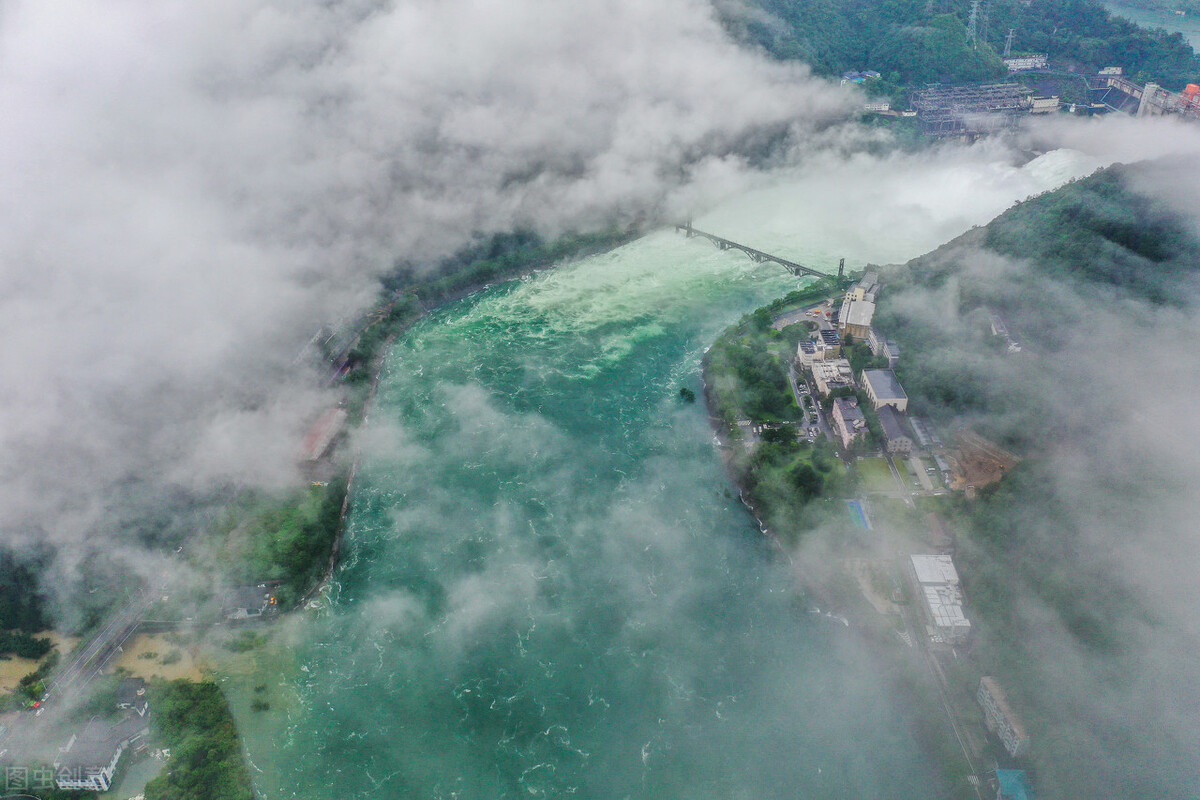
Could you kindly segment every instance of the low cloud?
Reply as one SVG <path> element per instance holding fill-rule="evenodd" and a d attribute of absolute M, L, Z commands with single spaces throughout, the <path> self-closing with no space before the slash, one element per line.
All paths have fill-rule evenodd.
<path fill-rule="evenodd" d="M 981 397 L 987 410 L 939 408 L 934 415 L 1014 443 L 1026 454 L 1020 493 L 987 506 L 989 516 L 976 533 L 959 541 L 969 614 L 973 593 L 993 611 L 983 623 L 982 668 L 1010 677 L 1009 691 L 1033 724 L 1035 756 L 1045 794 L 1053 797 L 1110 792 L 1117 796 L 1179 796 L 1194 784 L 1197 736 L 1194 651 L 1200 644 L 1200 618 L 1195 603 L 1199 543 L 1194 524 L 1200 509 L 1192 488 L 1199 483 L 1200 422 L 1191 399 L 1200 391 L 1191 343 L 1200 333 L 1200 307 L 1193 298 L 1200 281 L 1188 262 L 1149 259 L 1096 248 L 1091 237 L 1077 237 L 1098 268 L 1113 267 L 1114 283 L 1047 266 L 1041 243 L 1029 238 L 1028 258 L 1001 255 L 970 235 L 922 262 L 940 276 L 929 286 L 890 286 L 882 325 L 898 326 L 928 345 L 904 350 L 911 381 L 925 383 L 930 373 L 948 368 Z M 1185 230 L 1200 231 L 1195 195 L 1168 158 L 1122 170 L 1127 184 Z M 1001 312 L 1027 352 L 1009 356 L 988 345 L 981 305 Z M 1133 263 L 1141 271 L 1134 285 L 1154 287 L 1158 272 L 1175 276 L 1166 305 L 1117 285 Z M 1152 138 L 1170 123 L 1143 130 L 1118 122 L 1106 129 L 1095 125 L 1087 134 L 1130 132 Z M 1090 145 L 1112 155 L 1126 144 L 1096 140 Z M 1113 206 L 1132 218 L 1134 205 Z M 1190 130 L 1180 150 L 1197 143 Z"/>
<path fill-rule="evenodd" d="M 2 540 L 78 543 L 101 524 L 117 485 L 140 484 L 139 504 L 155 504 L 179 486 L 193 493 L 228 485 L 277 487 L 296 480 L 294 444 L 315 412 L 336 398 L 307 388 L 294 356 L 319 324 L 348 316 L 371 300 L 377 276 L 398 260 L 429 264 L 481 234 L 526 226 L 550 236 L 571 228 L 630 222 L 738 186 L 756 142 L 798 135 L 842 118 L 852 106 L 848 93 L 810 78 L 804 67 L 770 62 L 727 41 L 709 6 L 696 0 L 561 6 L 542 2 L 303 3 L 290 0 L 208 3 L 202 10 L 129 1 L 103 7 L 80 0 L 64 4 L 8 3 L 0 20 L 0 175 L 0 252 L 4 252 L 0 332 L 9 349 L 0 372 L 0 501 L 7 511 Z"/>

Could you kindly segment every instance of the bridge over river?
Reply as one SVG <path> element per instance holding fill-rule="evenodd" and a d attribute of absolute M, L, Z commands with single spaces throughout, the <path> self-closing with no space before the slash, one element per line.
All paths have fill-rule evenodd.
<path fill-rule="evenodd" d="M 676 225 L 676 231 L 683 231 L 688 238 L 701 237 L 708 239 L 715 244 L 722 250 L 738 250 L 746 254 L 756 263 L 770 262 L 779 264 L 797 276 L 806 275 L 822 278 L 830 277 L 829 273 L 823 272 L 724 238 L 694 228 L 690 221 Z M 843 278 L 845 258 L 840 260 L 837 276 Z"/>

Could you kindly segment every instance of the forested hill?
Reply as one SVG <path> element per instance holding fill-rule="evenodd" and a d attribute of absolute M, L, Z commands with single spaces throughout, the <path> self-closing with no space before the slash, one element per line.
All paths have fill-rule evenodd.
<path fill-rule="evenodd" d="M 1109 797 L 1194 797 L 1199 732 L 1195 715 L 1172 715 L 1168 709 L 1195 686 L 1193 629 L 1195 568 L 1170 565 L 1194 553 L 1195 488 L 1200 479 L 1194 456 L 1195 337 L 1200 258 L 1194 215 L 1197 199 L 1174 161 L 1109 168 L 1013 207 L 1000 217 L 901 267 L 887 270 L 872 327 L 901 346 L 897 373 L 910 397 L 909 409 L 950 435 L 969 428 L 1025 458 L 1000 481 L 947 508 L 948 523 L 958 534 L 955 556 L 974 633 L 967 660 L 999 680 L 1034 742 L 1020 768 L 1031 768 L 1040 798 Z"/>
<path fill-rule="evenodd" d="M 1039 429 L 1032 421 L 1047 411 L 1031 400 L 1021 377 L 1029 369 L 1023 358 L 1004 358 L 997 337 L 990 335 L 989 313 L 999 313 L 1024 348 L 1050 355 L 1068 346 L 1078 334 L 1112 315 L 1132 323 L 1137 317 L 1120 315 L 1122 307 L 1179 307 L 1191 304 L 1200 279 L 1200 244 L 1188 222 L 1165 201 L 1134 191 L 1139 179 L 1172 166 L 1163 164 L 1114 166 L 1015 206 L 991 222 L 913 261 L 888 278 L 889 291 L 876 312 L 876 326 L 898 341 L 906 355 L 898 370 L 910 391 L 925 396 L 935 412 L 946 418 L 981 416 L 991 433 L 1020 448 Z"/>
<path fill-rule="evenodd" d="M 1160 162 L 1130 166 L 1118 164 L 1016 205 L 985 226 L 975 229 L 908 264 L 908 278 L 934 285 L 954 275 L 961 281 L 962 291 L 994 302 L 1039 307 L 1037 287 L 1053 280 L 1069 281 L 1075 292 L 1109 296 L 1123 295 L 1157 304 L 1178 304 L 1188 300 L 1179 283 L 1193 278 L 1200 263 L 1200 246 L 1186 218 L 1175 210 L 1168 199 L 1143 194 L 1134 189 L 1139 178 L 1172 169 L 1172 165 Z M 974 252 L 973 259 L 987 253 L 1022 263 L 1023 271 L 1004 273 L 1000 282 L 985 274 L 961 273 L 964 248 Z M 1024 286 L 1025 298 L 998 295 L 1002 287 Z"/>
<path fill-rule="evenodd" d="M 1013 52 L 1047 53 L 1053 62 L 1078 72 L 1093 72 L 1105 66 L 1121 65 L 1135 81 L 1153 81 L 1175 91 L 1200 77 L 1200 61 L 1181 34 L 1145 30 L 1123 19 L 1111 17 L 1098 0 L 987 0 L 977 22 L 981 45 L 973 48 L 967 37 L 971 0 L 742 0 L 719 6 L 728 28 L 744 42 L 761 47 L 780 58 L 805 61 L 820 75 L 838 75 L 847 70 L 874 70 L 882 73 L 881 90 L 937 82 L 980 82 L 1002 78 L 1007 74 L 999 56 L 1010 28 L 1015 30 Z"/>

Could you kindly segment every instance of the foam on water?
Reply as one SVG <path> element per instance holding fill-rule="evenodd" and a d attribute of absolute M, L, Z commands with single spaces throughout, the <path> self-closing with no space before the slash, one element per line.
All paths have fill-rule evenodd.
<path fill-rule="evenodd" d="M 262 671 L 283 685 L 268 714 L 240 712 L 264 797 L 423 798 L 585 797 L 590 798 L 868 797 L 945 796 L 949 780 L 921 755 L 910 730 L 914 719 L 858 639 L 806 610 L 787 566 L 774 558 L 727 484 L 702 407 L 679 403 L 678 386 L 697 383 L 700 356 L 723 326 L 798 283 L 781 270 L 664 230 L 607 253 L 481 293 L 431 315 L 395 344 L 365 438 L 370 454 L 361 472 L 334 592 L 323 612 L 285 622 L 278 650 L 264 656 Z M 1087 165 L 1062 155 L 1018 168 L 974 150 L 944 156 L 810 166 L 697 220 L 699 227 L 817 266 L 903 260 Z M 909 184 L 931 173 L 949 197 Z M 233 680 L 247 687 L 262 675 Z"/>

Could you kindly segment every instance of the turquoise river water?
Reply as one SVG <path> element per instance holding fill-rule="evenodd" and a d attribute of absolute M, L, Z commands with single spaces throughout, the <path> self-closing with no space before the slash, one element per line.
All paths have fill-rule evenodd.
<path fill-rule="evenodd" d="M 1194 49 L 1200 46 L 1200 15 L 1192 13 L 1182 14 L 1166 11 L 1138 8 L 1110 2 L 1104 4 L 1111 14 L 1123 17 L 1145 28 L 1161 28 L 1171 32 L 1180 32 Z"/>
<path fill-rule="evenodd" d="M 664 230 L 614 251 L 481 292 L 427 317 L 394 345 L 370 420 L 359 436 L 365 458 L 335 582 L 322 611 L 285 621 L 255 673 L 227 678 L 260 790 L 265 798 L 845 798 L 946 796 L 949 784 L 915 744 L 911 711 L 889 694 L 887 677 L 845 626 L 811 613 L 786 560 L 771 551 L 731 492 L 702 406 L 681 403 L 679 386 L 700 390 L 699 365 L 705 347 L 738 316 L 798 285 L 796 277 Z M 696 225 L 818 267 L 909 258 L 990 217 L 1012 202 L 1094 167 L 1078 154 L 1052 153 L 1022 168 L 977 149 L 888 164 L 840 162 L 786 176 L 727 203 Z M 246 711 L 251 685 L 267 682 L 273 709 L 264 715 Z M 935 182 L 938 192 L 920 192 L 913 175 Z"/>

